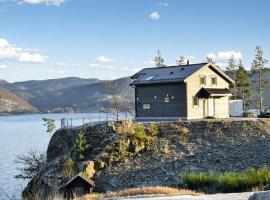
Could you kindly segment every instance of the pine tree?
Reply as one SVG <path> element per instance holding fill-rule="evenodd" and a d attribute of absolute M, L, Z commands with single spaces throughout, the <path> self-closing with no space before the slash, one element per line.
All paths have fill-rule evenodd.
<path fill-rule="evenodd" d="M 256 46 L 255 53 L 255 58 L 252 62 L 252 66 L 253 82 L 255 91 L 254 98 L 255 99 L 258 101 L 258 105 L 260 113 L 262 113 L 263 109 L 263 101 L 265 89 L 267 87 L 268 83 L 268 81 L 266 77 L 265 76 L 266 71 L 265 64 L 269 63 L 268 62 L 263 56 L 263 51 L 261 47 L 260 46 Z"/>
<path fill-rule="evenodd" d="M 233 55 L 229 58 L 228 63 L 228 64 L 227 68 L 226 68 L 230 76 L 231 76 L 235 83 L 236 81 L 236 72 L 238 67 L 235 60 L 234 56 Z M 233 88 L 231 88 L 233 91 L 234 97 L 236 100 L 236 83 L 235 85 L 234 83 Z"/>
<path fill-rule="evenodd" d="M 185 57 L 184 56 L 180 56 L 176 61 L 177 65 L 182 66 L 180 65 L 185 65 Z"/>
<path fill-rule="evenodd" d="M 157 53 L 158 54 L 154 59 L 155 65 L 158 67 L 162 67 L 166 66 L 164 60 L 164 59 L 161 54 L 160 50 L 158 50 Z"/>
<path fill-rule="evenodd" d="M 251 92 L 249 81 L 249 77 L 247 72 L 244 68 L 241 60 L 240 60 L 238 65 L 238 69 L 236 72 L 236 78 L 235 83 L 236 93 L 237 97 L 238 97 L 243 100 L 243 110 L 246 111 L 248 107 L 250 102 Z"/>

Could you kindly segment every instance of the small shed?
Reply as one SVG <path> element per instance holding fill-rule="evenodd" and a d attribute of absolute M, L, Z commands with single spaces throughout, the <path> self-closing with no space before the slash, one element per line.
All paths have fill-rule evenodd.
<path fill-rule="evenodd" d="M 243 115 L 243 100 L 239 99 L 237 100 L 231 100 L 229 101 L 230 107 L 230 116 L 235 117 L 242 117 Z"/>
<path fill-rule="evenodd" d="M 93 192 L 94 182 L 81 172 L 75 176 L 67 182 L 64 186 L 66 196 L 69 200 L 71 198 L 83 196 L 83 195 L 92 193 Z"/>

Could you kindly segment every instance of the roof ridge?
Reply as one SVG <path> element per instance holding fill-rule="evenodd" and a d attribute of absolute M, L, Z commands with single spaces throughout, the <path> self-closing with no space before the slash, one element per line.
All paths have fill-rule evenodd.
<path fill-rule="evenodd" d="M 165 68 L 180 67 L 187 67 L 193 65 L 197 65 L 206 64 L 204 65 L 209 64 L 207 62 L 203 62 L 201 63 L 188 64 L 184 65 L 174 65 L 170 66 L 156 67 L 158 66 L 152 67 L 147 67 L 143 69 L 160 69 Z"/>

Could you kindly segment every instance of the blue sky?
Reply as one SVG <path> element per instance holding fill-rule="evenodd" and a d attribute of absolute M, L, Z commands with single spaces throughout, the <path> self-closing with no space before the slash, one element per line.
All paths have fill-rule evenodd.
<path fill-rule="evenodd" d="M 177 57 L 182 55 L 194 62 L 204 62 L 206 55 L 210 56 L 223 67 L 226 65 L 228 57 L 233 54 L 237 59 L 243 59 L 246 68 L 250 69 L 250 64 L 254 56 L 255 45 L 261 45 L 265 53 L 265 57 L 270 59 L 270 26 L 269 22 L 270 16 L 270 0 L 218 0 L 114 0 L 0 0 L 0 79 L 5 79 L 11 82 L 38 79 L 56 78 L 74 76 L 88 78 L 113 79 L 131 75 L 143 67 L 150 67 L 154 65 L 152 61 L 159 48 L 167 64 L 174 64 Z"/>

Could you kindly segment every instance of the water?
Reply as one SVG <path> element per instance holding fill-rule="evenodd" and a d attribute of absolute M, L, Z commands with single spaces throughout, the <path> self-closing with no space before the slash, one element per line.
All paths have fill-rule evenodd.
<path fill-rule="evenodd" d="M 0 116 L 0 200 L 8 199 L 7 195 L 8 195 L 17 199 L 20 199 L 20 195 L 22 190 L 26 185 L 28 181 L 17 180 L 13 177 L 18 173 L 18 165 L 14 163 L 17 155 L 25 154 L 32 149 L 40 151 L 46 151 L 47 146 L 51 137 L 49 133 L 46 132 L 46 128 L 43 124 L 42 118 L 45 117 L 46 118 L 55 119 L 57 128 L 60 128 L 60 119 L 65 118 L 72 118 L 72 125 L 74 126 L 83 125 L 83 116 L 84 118 L 84 122 L 92 122 L 102 120 L 106 120 L 108 116 L 104 113 L 93 113 L 89 114 L 79 113 L 74 114 L 44 114 L 22 115 L 4 116 Z M 109 119 L 113 119 L 113 116 L 109 114 Z"/>

